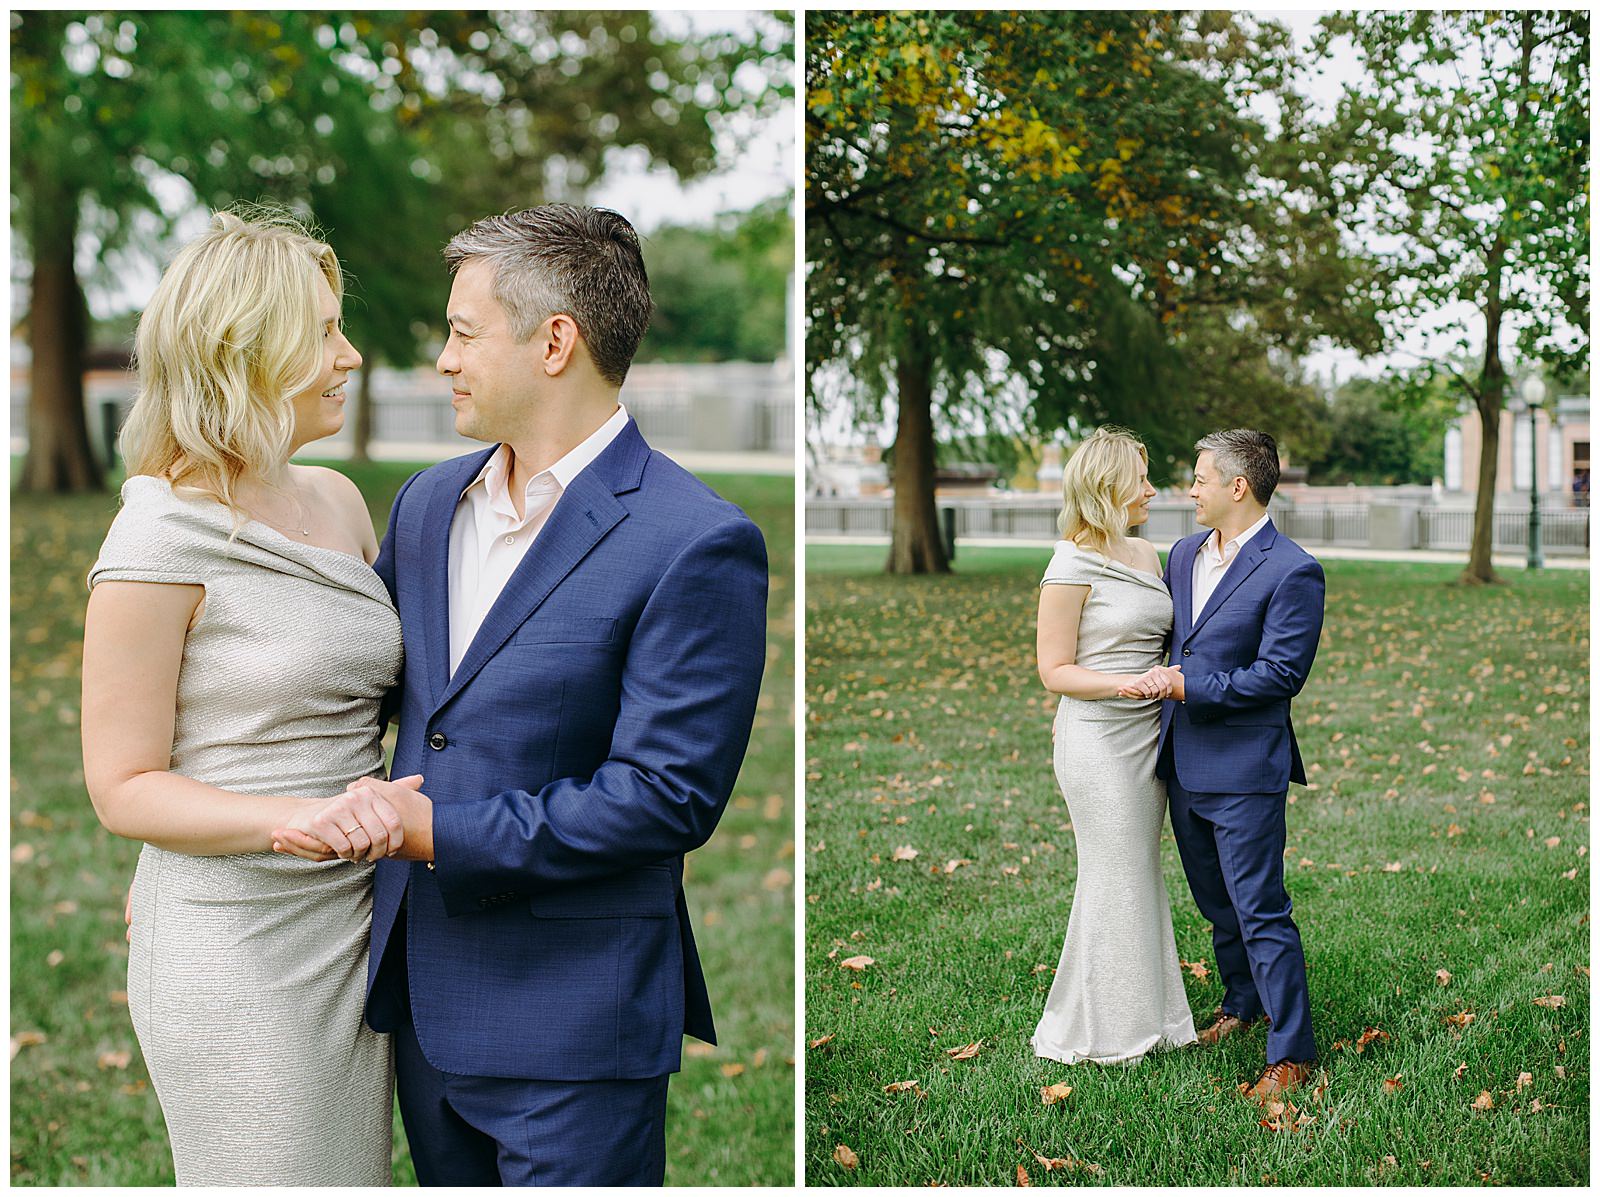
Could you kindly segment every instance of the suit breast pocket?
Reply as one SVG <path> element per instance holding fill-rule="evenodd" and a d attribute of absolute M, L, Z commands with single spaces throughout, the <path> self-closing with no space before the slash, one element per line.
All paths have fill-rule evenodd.
<path fill-rule="evenodd" d="M 554 617 L 541 619 L 536 615 L 522 625 L 512 637 L 513 644 L 562 645 L 593 644 L 604 645 L 613 643 L 616 639 L 617 619 L 610 617 Z"/>

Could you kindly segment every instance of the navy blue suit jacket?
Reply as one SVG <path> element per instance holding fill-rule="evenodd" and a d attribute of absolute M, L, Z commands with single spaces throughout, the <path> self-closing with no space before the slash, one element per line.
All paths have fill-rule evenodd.
<path fill-rule="evenodd" d="M 392 1030 L 404 1010 L 389 970 L 378 980 L 386 952 L 404 951 L 411 1015 L 423 1053 L 436 1068 L 455 1074 L 547 1080 L 659 1077 L 678 1068 L 683 1033 L 715 1042 L 710 1008 L 681 887 L 684 854 L 708 840 L 725 806 L 747 747 L 765 658 L 766 558 L 761 534 L 745 514 L 646 444 L 632 420 L 585 470 L 575 477 L 487 616 L 453 676 L 449 671 L 448 544 L 456 503 L 494 449 L 442 463 L 408 479 L 395 501 L 376 567 L 400 612 L 406 652 L 393 776 L 420 774 L 433 805 L 434 866 L 386 860 L 376 866 L 366 1018 L 378 1030 Z M 404 900 L 404 944 L 389 942 Z"/>
<path fill-rule="evenodd" d="M 1240 549 L 1201 612 L 1192 611 L 1193 562 L 1210 530 L 1182 539 L 1169 552 L 1164 578 L 1174 601 L 1174 619 L 1169 664 L 1182 666 L 1186 701 L 1163 703 L 1157 775 L 1167 781 L 1175 774 L 1183 788 L 1198 793 L 1279 793 L 1306 779 L 1290 716 L 1290 699 L 1302 690 L 1313 663 L 1323 622 L 1325 583 L 1322 566 L 1302 548 L 1278 532 L 1270 521 Z"/>

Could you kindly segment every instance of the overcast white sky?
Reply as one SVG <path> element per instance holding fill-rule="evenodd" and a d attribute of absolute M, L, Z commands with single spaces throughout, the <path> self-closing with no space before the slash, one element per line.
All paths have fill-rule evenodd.
<path fill-rule="evenodd" d="M 601 186 L 591 191 L 591 202 L 619 211 L 644 233 L 664 223 L 704 223 L 720 212 L 743 209 L 792 189 L 796 166 L 793 102 L 789 102 L 763 121 L 740 119 L 730 122 L 723 139 L 729 166 L 710 177 L 683 187 L 667 168 L 646 169 L 642 152 L 615 155 Z M 662 28 L 675 34 L 684 26 L 701 33 L 750 28 L 756 15 L 750 11 L 672 11 L 657 14 Z M 735 141 L 744 141 L 743 152 L 733 154 Z"/>

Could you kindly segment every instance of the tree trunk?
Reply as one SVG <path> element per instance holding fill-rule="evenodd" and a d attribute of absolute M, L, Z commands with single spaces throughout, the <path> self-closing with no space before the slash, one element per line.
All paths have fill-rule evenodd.
<path fill-rule="evenodd" d="M 1504 405 L 1505 374 L 1499 348 L 1503 312 L 1502 277 L 1505 254 L 1505 240 L 1498 235 L 1489 251 L 1487 263 L 1487 293 L 1484 362 L 1476 397 L 1476 404 L 1481 424 L 1481 446 L 1472 540 L 1468 563 L 1461 578 L 1465 584 L 1482 584 L 1500 581 L 1492 568 L 1492 552 L 1501 413 Z"/>
<path fill-rule="evenodd" d="M 371 384 L 374 362 L 365 362 L 358 373 L 357 399 L 354 414 L 353 437 L 350 461 L 363 464 L 370 462 L 370 443 L 372 436 L 374 419 Z"/>
<path fill-rule="evenodd" d="M 31 356 L 28 413 L 29 446 L 19 481 L 19 490 L 37 493 L 91 492 L 103 489 L 102 472 L 91 451 L 84 400 L 83 372 L 87 346 L 88 317 L 83 293 L 76 277 L 74 257 L 78 201 L 76 192 L 40 180 L 32 199 L 30 228 L 33 268 L 28 326 Z"/>
<path fill-rule="evenodd" d="M 935 503 L 935 453 L 932 413 L 932 361 L 920 329 L 913 329 L 896 365 L 898 415 L 893 467 L 894 502 L 892 538 L 886 572 L 897 574 L 947 573 L 951 570 L 939 529 Z"/>

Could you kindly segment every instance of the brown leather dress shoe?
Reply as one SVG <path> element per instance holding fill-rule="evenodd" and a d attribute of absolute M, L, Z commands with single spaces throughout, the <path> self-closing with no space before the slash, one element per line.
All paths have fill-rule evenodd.
<path fill-rule="evenodd" d="M 1279 1096 L 1298 1088 L 1310 1077 L 1313 1065 L 1309 1062 L 1282 1061 L 1268 1065 L 1254 1084 L 1247 1089 L 1245 1095 L 1258 1102 Z"/>
<path fill-rule="evenodd" d="M 1244 1029 L 1253 1024 L 1219 1008 L 1214 1014 L 1212 1022 L 1198 1032 L 1197 1039 L 1200 1044 L 1207 1046 L 1213 1046 L 1222 1038 L 1238 1030 Z"/>

